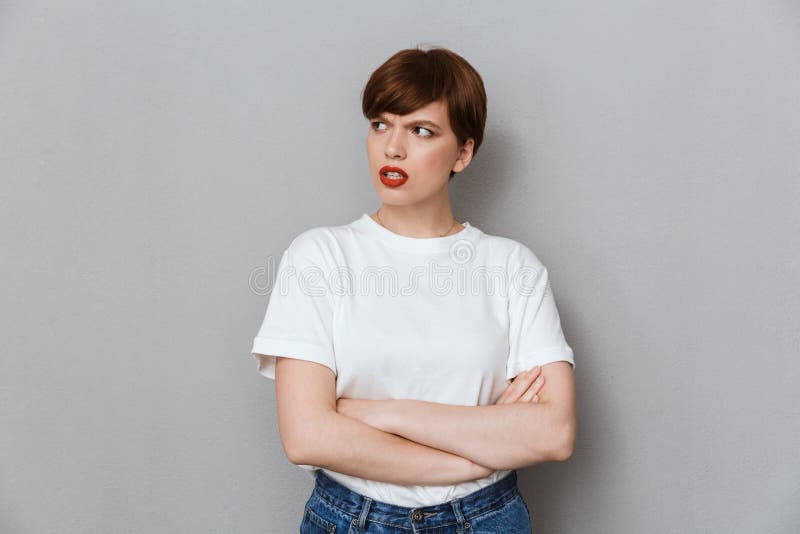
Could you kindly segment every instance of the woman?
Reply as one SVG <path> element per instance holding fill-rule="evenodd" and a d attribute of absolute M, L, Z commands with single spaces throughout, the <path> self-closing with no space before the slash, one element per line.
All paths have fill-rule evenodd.
<path fill-rule="evenodd" d="M 381 201 L 380 209 L 344 225 L 316 227 L 297 235 L 282 255 L 266 315 L 251 350 L 263 375 L 275 380 L 280 435 L 287 457 L 315 477 L 315 489 L 306 503 L 300 532 L 531 532 L 531 516 L 517 486 L 516 468 L 570 458 L 575 437 L 573 351 L 565 340 L 545 268 L 528 246 L 511 239 L 492 235 L 453 217 L 448 189 L 453 176 L 467 168 L 482 142 L 487 101 L 481 77 L 463 57 L 443 48 L 401 50 L 373 72 L 362 94 L 362 111 L 370 123 L 366 144 L 371 179 Z"/>

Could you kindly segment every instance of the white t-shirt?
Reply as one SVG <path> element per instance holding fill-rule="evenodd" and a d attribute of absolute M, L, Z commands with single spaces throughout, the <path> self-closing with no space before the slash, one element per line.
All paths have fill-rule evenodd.
<path fill-rule="evenodd" d="M 528 247 L 512 239 L 486 234 L 466 221 L 462 230 L 446 237 L 418 238 L 399 235 L 380 225 L 366 213 L 349 224 L 311 228 L 299 234 L 282 254 L 266 313 L 252 348 L 261 375 L 275 379 L 275 356 L 291 357 L 326 364 L 336 375 L 336 396 L 365 399 L 409 399 L 468 406 L 493 404 L 516 374 L 533 366 L 561 360 L 574 364 L 573 351 L 565 340 L 545 267 Z M 325 473 L 348 488 L 376 500 L 407 507 L 429 506 L 465 496 L 508 475 L 510 470 L 499 470 L 484 478 L 448 486 L 399 485 L 360 478 L 324 469 Z M 301 466 L 313 476 L 316 466 Z"/>

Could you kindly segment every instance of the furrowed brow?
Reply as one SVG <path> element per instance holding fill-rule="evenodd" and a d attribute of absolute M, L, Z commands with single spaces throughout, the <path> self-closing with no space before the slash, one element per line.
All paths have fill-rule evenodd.
<path fill-rule="evenodd" d="M 425 126 L 429 126 L 436 129 L 442 129 L 439 125 L 432 121 L 425 119 L 421 119 L 419 120 L 412 120 L 406 123 L 404 126 L 407 127 L 414 125 Z M 384 114 L 379 114 L 376 118 L 388 124 L 393 124 Z"/>

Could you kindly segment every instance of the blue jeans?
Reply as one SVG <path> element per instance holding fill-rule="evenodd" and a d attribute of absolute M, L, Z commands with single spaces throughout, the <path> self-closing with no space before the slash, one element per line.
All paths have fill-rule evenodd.
<path fill-rule="evenodd" d="M 458 499 L 435 505 L 413 508 L 403 507 L 374 500 L 349 489 L 330 478 L 322 470 L 317 470 L 315 486 L 310 497 L 306 503 L 300 529 L 301 534 L 323 533 L 328 534 L 393 534 L 397 533 L 452 534 L 530 534 L 532 530 L 530 513 L 517 485 L 516 470 L 497 482 Z"/>

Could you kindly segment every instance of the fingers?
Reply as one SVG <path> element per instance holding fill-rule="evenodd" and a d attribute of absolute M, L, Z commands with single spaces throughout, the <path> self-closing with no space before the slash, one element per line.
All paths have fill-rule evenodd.
<path fill-rule="evenodd" d="M 538 403 L 540 399 L 538 393 L 544 383 L 544 377 L 540 376 L 522 396 L 520 397 L 519 402 L 529 402 Z"/>
<path fill-rule="evenodd" d="M 520 372 L 513 380 L 513 381 L 506 389 L 497 403 L 511 403 L 518 402 L 521 397 L 530 386 L 535 379 L 539 372 L 539 368 L 535 367 L 534 368 Z"/>
<path fill-rule="evenodd" d="M 515 384 L 518 380 L 526 382 L 528 385 L 540 374 L 541 370 L 539 366 L 535 366 L 528 370 L 523 371 L 516 377 Z"/>
<path fill-rule="evenodd" d="M 518 374 L 510 385 L 506 389 L 496 402 L 495 404 L 521 402 L 538 402 L 538 398 L 534 400 L 542 386 L 544 377 L 540 376 L 541 370 L 539 366 L 535 366 L 529 370 L 524 371 Z"/>
<path fill-rule="evenodd" d="M 542 375 L 537 378 L 524 393 L 519 400 L 522 402 L 538 402 L 539 398 L 538 394 L 544 384 L 544 376 Z"/>
<path fill-rule="evenodd" d="M 530 400 L 534 402 L 538 402 L 539 398 L 538 394 L 544 384 L 545 378 L 543 375 L 540 375 L 533 383 L 529 389 L 526 393 L 530 398 Z"/>

